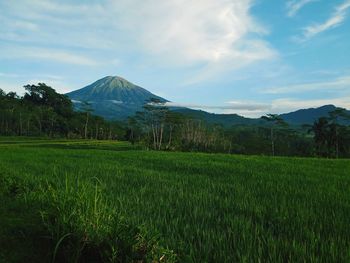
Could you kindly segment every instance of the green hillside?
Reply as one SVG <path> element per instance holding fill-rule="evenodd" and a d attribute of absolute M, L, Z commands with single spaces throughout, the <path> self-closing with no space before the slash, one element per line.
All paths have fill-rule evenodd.
<path fill-rule="evenodd" d="M 263 126 L 267 124 L 266 123 L 265 121 L 261 119 L 246 118 L 237 114 L 220 114 L 210 113 L 205 111 L 199 110 L 195 110 L 187 108 L 174 108 L 173 110 L 191 118 L 202 120 L 210 124 L 218 124 L 223 126 L 224 127 L 228 128 L 234 125 L 240 125 L 244 126 L 259 125 Z"/>
<path fill-rule="evenodd" d="M 176 255 L 177 262 L 349 262 L 350 230 L 349 222 L 350 214 L 349 174 L 350 164 L 348 160 L 340 160 L 235 156 L 221 154 L 180 153 L 145 151 L 134 148 L 130 144 L 104 141 L 63 141 L 15 139 L 2 138 L 0 144 L 0 195 L 2 202 L 0 209 L 0 262 L 51 262 L 54 256 L 56 262 L 68 262 L 74 256 L 81 262 L 144 262 L 136 259 L 147 252 L 160 262 L 173 262 L 173 250 Z M 103 255 L 114 256 L 122 261 L 101 260 Z M 111 245 L 118 248 L 114 254 L 109 249 Z"/>
<path fill-rule="evenodd" d="M 324 105 L 324 106 L 316 108 L 302 109 L 292 112 L 279 115 L 287 122 L 291 124 L 298 125 L 307 124 L 311 124 L 319 119 L 319 118 L 324 117 L 328 117 L 330 112 L 331 112 L 337 109 L 337 107 L 333 105 Z M 349 121 L 344 120 L 340 120 L 340 122 L 346 124 L 350 124 Z M 350 114 L 350 111 L 347 111 L 348 114 Z"/>

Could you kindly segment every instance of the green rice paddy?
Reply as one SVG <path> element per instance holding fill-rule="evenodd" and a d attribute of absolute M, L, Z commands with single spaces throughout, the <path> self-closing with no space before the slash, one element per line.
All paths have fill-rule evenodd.
<path fill-rule="evenodd" d="M 66 262 L 68 257 L 73 262 L 211 262 L 350 262 L 350 161 L 304 158 L 292 158 L 193 153 L 147 151 L 124 142 L 98 141 L 76 141 L 8 138 L 2 137 L 0 144 L 0 262 Z"/>

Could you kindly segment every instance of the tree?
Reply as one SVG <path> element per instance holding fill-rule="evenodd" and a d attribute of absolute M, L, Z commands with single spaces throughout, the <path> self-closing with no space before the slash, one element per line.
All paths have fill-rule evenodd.
<path fill-rule="evenodd" d="M 91 104 L 86 101 L 84 101 L 83 100 L 82 105 L 80 109 L 84 112 L 86 116 L 84 128 L 84 139 L 87 139 L 88 135 L 88 131 L 89 117 L 91 113 L 92 111 L 93 113 L 93 109 L 91 108 Z"/>
<path fill-rule="evenodd" d="M 328 155 L 327 144 L 328 144 L 329 124 L 327 118 L 323 117 L 322 117 L 315 121 L 313 125 L 309 131 L 314 133 L 314 140 L 316 147 L 316 151 L 319 156 L 326 156 Z"/>
<path fill-rule="evenodd" d="M 339 148 L 340 138 L 339 129 L 341 128 L 340 121 L 343 120 L 349 119 L 349 115 L 345 109 L 343 108 L 336 108 L 336 109 L 330 112 L 329 113 L 330 128 L 330 132 L 329 137 L 331 137 L 329 140 L 329 147 L 335 146 L 335 154 L 336 158 L 339 158 Z"/>
<path fill-rule="evenodd" d="M 73 114 L 73 108 L 72 103 L 69 98 L 65 95 L 59 94 L 52 88 L 44 83 L 40 83 L 37 85 L 28 85 L 24 86 L 26 92 L 23 99 L 31 102 L 36 105 L 39 105 L 51 107 L 54 111 L 56 113 L 60 115 L 68 117 Z"/>
<path fill-rule="evenodd" d="M 176 131 L 176 128 L 182 123 L 183 119 L 183 115 L 179 114 L 179 113 L 168 110 L 167 112 L 166 110 L 165 122 L 167 127 L 168 133 L 168 141 L 166 147 L 167 150 L 171 149 L 174 139 L 174 135 Z"/>
<path fill-rule="evenodd" d="M 90 113 L 92 111 L 89 105 L 84 104 L 79 111 L 74 111 L 72 103 L 68 97 L 58 93 L 52 88 L 43 83 L 35 85 L 28 85 L 24 86 L 26 92 L 24 96 L 20 97 L 14 92 L 5 93 L 0 89 L 0 135 L 29 135 L 50 136 L 60 136 L 68 138 L 88 138 L 88 135 L 100 139 L 109 139 L 117 137 L 116 133 L 123 134 L 123 127 L 115 123 L 109 122 L 100 117 L 95 116 Z"/>
<path fill-rule="evenodd" d="M 6 95 L 5 91 L 3 91 L 0 87 L 0 100 L 2 100 Z"/>
<path fill-rule="evenodd" d="M 126 139 L 132 143 L 133 144 L 135 144 L 138 136 L 140 140 L 141 134 L 141 130 L 138 124 L 138 121 L 136 117 L 129 117 L 128 119 L 127 126 L 128 128 L 126 134 Z"/>
<path fill-rule="evenodd" d="M 275 114 L 267 114 L 266 116 L 262 116 L 262 120 L 263 119 L 270 123 L 270 134 L 271 146 L 271 150 L 272 156 L 275 156 L 275 139 L 274 130 L 279 126 L 287 126 L 287 124 L 279 115 Z"/>
<path fill-rule="evenodd" d="M 151 100 L 144 105 L 144 113 L 139 114 L 145 125 L 149 127 L 149 129 L 152 133 L 153 149 L 160 150 L 162 147 L 166 117 L 168 113 L 169 110 L 159 99 L 153 98 Z"/>

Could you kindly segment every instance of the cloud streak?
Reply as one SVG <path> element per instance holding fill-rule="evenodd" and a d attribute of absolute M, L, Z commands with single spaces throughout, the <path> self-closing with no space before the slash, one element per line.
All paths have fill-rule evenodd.
<path fill-rule="evenodd" d="M 95 66 L 99 63 L 95 60 L 86 56 L 75 53 L 64 51 L 58 49 L 46 48 L 37 48 L 17 46 L 3 46 L 2 51 L 0 54 L 0 58 L 5 59 L 12 59 L 21 60 L 25 59 L 36 60 L 43 60 L 56 62 L 60 63 L 77 65 L 90 66 Z"/>
<path fill-rule="evenodd" d="M 205 111 L 217 113 L 232 114 L 237 114 L 245 117 L 254 118 L 258 118 L 269 113 L 282 114 L 287 113 L 301 109 L 313 108 L 314 107 L 319 107 L 330 104 L 345 108 L 350 109 L 350 96 L 346 96 L 341 98 L 319 99 L 310 99 L 310 100 L 290 98 L 281 98 L 273 100 L 269 104 L 252 101 L 234 101 L 228 102 L 223 105 L 213 105 L 191 104 L 174 103 L 170 102 L 166 104 L 166 106 L 181 107 L 185 107 L 195 109 L 200 109 Z"/>
<path fill-rule="evenodd" d="M 301 109 L 305 109 L 315 107 L 320 107 L 326 105 L 332 104 L 338 107 L 342 107 L 345 108 L 350 109 L 350 97 L 343 97 L 341 98 L 322 99 L 310 100 L 304 100 L 289 98 L 283 98 L 275 100 L 272 103 L 272 109 L 271 107 L 272 112 L 275 112 L 280 114 L 282 113 L 286 113 L 297 110 Z"/>
<path fill-rule="evenodd" d="M 335 7 L 335 9 L 331 16 L 328 19 L 322 23 L 320 23 L 308 26 L 303 29 L 303 33 L 301 38 L 298 39 L 301 41 L 305 41 L 323 32 L 334 28 L 342 24 L 345 20 L 347 16 L 347 12 L 350 7 L 350 0 L 346 0 L 341 4 Z"/>
<path fill-rule="evenodd" d="M 249 111 L 266 110 L 270 108 L 270 105 L 262 103 L 255 102 L 239 101 L 230 101 L 226 103 L 224 104 L 226 105 L 210 105 L 196 104 L 176 103 L 172 102 L 168 102 L 164 105 L 171 107 L 183 107 L 196 109 L 211 110 L 240 110 Z"/>
<path fill-rule="evenodd" d="M 310 99 L 310 100 L 290 98 L 283 98 L 272 100 L 271 103 L 264 108 L 254 110 L 238 109 L 225 109 L 224 113 L 238 114 L 247 117 L 253 118 L 257 118 L 270 113 L 280 114 L 287 113 L 301 109 L 304 109 L 320 107 L 326 105 L 332 104 L 336 106 L 345 108 L 350 109 L 350 96 L 345 96 L 340 98 L 320 99 Z M 250 102 L 253 104 L 255 102 Z"/>
<path fill-rule="evenodd" d="M 288 17 L 292 17 L 296 15 L 302 8 L 308 4 L 319 0 L 291 0 L 293 1 L 288 1 L 286 5 L 287 9 L 287 15 Z"/>
<path fill-rule="evenodd" d="M 268 94 L 279 94 L 300 93 L 314 91 L 328 91 L 333 92 L 337 90 L 340 91 L 350 91 L 350 76 L 343 76 L 333 80 L 321 82 L 302 83 L 300 84 L 291 85 L 280 87 L 266 88 L 268 89 L 261 90 L 261 93 Z"/>

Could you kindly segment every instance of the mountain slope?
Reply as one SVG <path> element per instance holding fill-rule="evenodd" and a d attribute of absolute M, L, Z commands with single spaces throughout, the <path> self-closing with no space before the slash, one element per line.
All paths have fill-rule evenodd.
<path fill-rule="evenodd" d="M 125 120 L 129 117 L 134 115 L 138 111 L 142 110 L 143 105 L 152 98 L 158 99 L 162 102 L 169 101 L 156 95 L 120 77 L 114 76 L 107 76 L 83 88 L 66 94 L 73 101 L 75 108 L 79 110 L 84 102 L 88 102 L 93 110 L 94 114 L 110 120 Z M 260 118 L 254 119 L 245 117 L 235 114 L 216 114 L 194 109 L 177 107 L 171 107 L 170 109 L 191 117 L 193 118 L 200 119 L 212 124 L 220 124 L 226 127 L 230 127 L 233 125 L 266 125 L 266 122 Z M 283 114 L 279 115 L 290 125 L 298 126 L 304 124 L 311 124 L 320 117 L 327 117 L 328 113 L 337 108 L 333 105 L 327 105 L 317 108 L 303 109 L 293 112 Z"/>
<path fill-rule="evenodd" d="M 253 125 L 264 124 L 264 121 L 261 119 L 246 118 L 237 114 L 220 114 L 210 113 L 205 111 L 186 108 L 177 108 L 173 110 L 187 116 L 197 119 L 203 120 L 211 124 L 219 124 L 225 127 L 230 127 L 233 125 Z"/>
<path fill-rule="evenodd" d="M 302 109 L 292 112 L 280 115 L 287 123 L 297 125 L 307 124 L 311 124 L 315 121 L 319 119 L 321 117 L 328 117 L 328 116 L 330 112 L 335 110 L 337 107 L 333 105 L 326 105 L 316 108 Z M 348 111 L 348 114 L 350 114 L 350 111 Z"/>
<path fill-rule="evenodd" d="M 83 88 L 66 94 L 73 102 L 76 108 L 79 109 L 83 102 L 88 102 L 94 111 L 94 114 L 101 116 L 107 119 L 123 120 L 130 116 L 132 116 L 136 111 L 141 110 L 146 101 L 150 100 L 152 97 L 164 102 L 168 101 L 166 100 L 120 77 L 114 76 L 107 76 Z"/>

